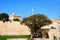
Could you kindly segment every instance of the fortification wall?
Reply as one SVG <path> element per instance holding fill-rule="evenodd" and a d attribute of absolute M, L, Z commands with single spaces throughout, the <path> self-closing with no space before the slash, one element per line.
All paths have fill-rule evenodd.
<path fill-rule="evenodd" d="M 25 25 L 24 24 L 22 25 L 21 26 L 20 22 L 16 22 L 14 21 L 10 23 L 11 22 L 7 22 L 3 23 L 1 20 L 0 22 L 0 35 L 30 35 L 31 33 L 30 34 L 30 29 Z"/>

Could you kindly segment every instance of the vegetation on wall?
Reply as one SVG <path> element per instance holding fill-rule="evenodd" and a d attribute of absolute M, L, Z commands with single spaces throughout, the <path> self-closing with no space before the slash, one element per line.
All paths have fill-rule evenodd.
<path fill-rule="evenodd" d="M 18 18 L 14 18 L 13 21 L 20 21 Z"/>

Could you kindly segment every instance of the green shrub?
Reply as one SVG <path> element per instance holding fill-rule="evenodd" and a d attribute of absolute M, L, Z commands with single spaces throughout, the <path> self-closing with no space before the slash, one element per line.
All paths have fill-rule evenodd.
<path fill-rule="evenodd" d="M 20 21 L 18 18 L 14 18 L 13 21 Z"/>

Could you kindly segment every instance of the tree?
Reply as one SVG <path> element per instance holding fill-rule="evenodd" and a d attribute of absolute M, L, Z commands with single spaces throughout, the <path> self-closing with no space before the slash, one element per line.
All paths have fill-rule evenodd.
<path fill-rule="evenodd" d="M 37 35 L 38 33 L 36 32 L 43 26 L 48 25 L 52 23 L 52 21 L 47 18 L 48 17 L 42 14 L 36 14 L 25 18 L 24 17 L 22 23 L 25 23 L 28 27 L 29 25 L 29 27 L 31 30 L 31 34 L 33 35 Z M 38 35 L 38 36 L 39 36 L 40 35 Z"/>
<path fill-rule="evenodd" d="M 1 13 L 0 16 L 0 20 L 3 21 L 3 20 L 8 21 L 9 19 L 9 15 L 6 13 Z"/>
<path fill-rule="evenodd" d="M 13 21 L 20 21 L 18 18 L 14 18 Z"/>

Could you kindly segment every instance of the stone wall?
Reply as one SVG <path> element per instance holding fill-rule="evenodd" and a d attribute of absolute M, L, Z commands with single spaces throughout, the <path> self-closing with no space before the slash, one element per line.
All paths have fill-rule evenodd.
<path fill-rule="evenodd" d="M 54 40 L 54 36 L 55 36 L 57 40 L 59 40 L 59 35 L 60 37 L 59 33 L 60 34 L 58 30 L 59 29 L 51 29 L 49 32 L 49 38 L 50 40 Z"/>
<path fill-rule="evenodd" d="M 6 39 L 9 40 L 27 40 L 27 38 L 16 38 L 14 39 Z"/>
<path fill-rule="evenodd" d="M 26 38 L 17 38 L 15 39 L 6 39 L 9 40 L 30 40 Z M 49 40 L 51 39 L 41 38 L 35 38 L 32 40 Z"/>
<path fill-rule="evenodd" d="M 31 35 L 31 33 L 29 27 L 23 24 L 24 25 L 20 24 L 20 22 L 18 22 L 14 21 L 10 23 L 11 22 L 7 22 L 3 23 L 1 20 L 0 23 L 0 35 Z"/>
<path fill-rule="evenodd" d="M 47 38 L 35 38 L 32 40 L 50 40 Z"/>

